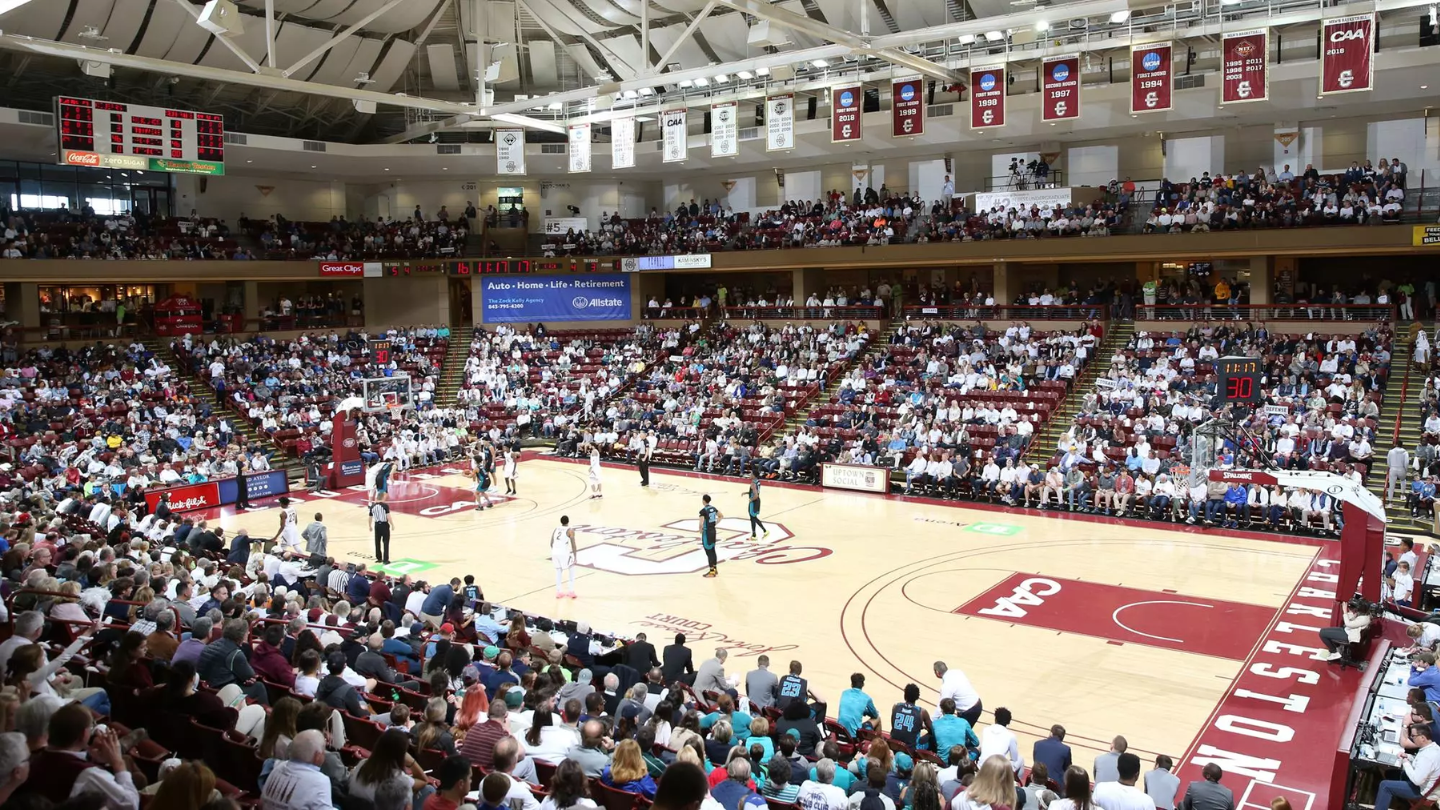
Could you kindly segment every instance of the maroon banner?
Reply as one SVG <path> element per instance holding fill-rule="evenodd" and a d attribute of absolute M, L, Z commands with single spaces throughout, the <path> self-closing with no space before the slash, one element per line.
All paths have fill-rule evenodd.
<path fill-rule="evenodd" d="M 168 495 L 170 509 L 175 512 L 181 512 L 218 507 L 221 503 L 218 486 L 215 481 L 196 484 L 178 486 L 163 490 L 150 491 L 145 494 L 146 503 L 150 511 L 154 511 L 162 495 Z"/>
<path fill-rule="evenodd" d="M 1049 122 L 1080 119 L 1080 59 L 1076 54 L 1046 58 L 1042 63 L 1042 121 Z"/>
<path fill-rule="evenodd" d="M 831 101 L 832 121 L 832 142 L 843 142 L 858 141 L 862 139 L 861 122 L 861 108 L 863 96 L 861 86 L 833 88 Z"/>
<path fill-rule="evenodd" d="M 1131 61 L 1131 114 L 1166 111 L 1172 108 L 1173 53 L 1171 42 L 1132 46 Z"/>
<path fill-rule="evenodd" d="M 892 137 L 911 137 L 923 135 L 925 130 L 925 115 L 923 97 L 923 84 L 920 78 L 894 82 L 892 86 Z"/>
<path fill-rule="evenodd" d="M 1002 67 L 972 69 L 970 76 L 971 115 L 972 127 L 977 129 L 1003 126 L 1005 122 L 1006 69 Z"/>
<path fill-rule="evenodd" d="M 364 264 L 360 262 L 319 262 L 319 275 L 326 277 L 361 277 L 364 273 Z"/>
<path fill-rule="evenodd" d="M 1320 88 L 1320 95 L 1364 91 L 1373 89 L 1373 58 L 1374 14 L 1338 18 L 1324 21 L 1322 25 L 1322 50 Z"/>
<path fill-rule="evenodd" d="M 1267 54 L 1268 50 L 1268 30 L 1261 29 L 1224 34 L 1222 45 L 1222 103 L 1227 104 L 1268 100 Z"/>

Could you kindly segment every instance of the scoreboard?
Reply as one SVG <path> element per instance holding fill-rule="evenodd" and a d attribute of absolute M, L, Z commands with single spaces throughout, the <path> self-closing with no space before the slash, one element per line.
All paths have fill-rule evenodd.
<path fill-rule="evenodd" d="M 224 174 L 224 123 L 222 115 L 107 101 L 59 96 L 55 100 L 59 163 L 66 165 L 218 175 Z"/>

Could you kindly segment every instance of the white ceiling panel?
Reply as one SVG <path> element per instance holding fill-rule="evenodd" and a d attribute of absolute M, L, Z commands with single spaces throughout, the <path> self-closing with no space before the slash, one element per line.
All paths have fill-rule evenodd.
<path fill-rule="evenodd" d="M 274 0 L 274 7 L 277 13 L 292 14 L 302 14 L 316 3 L 316 0 Z M 256 7 L 263 9 L 265 6 L 263 0 Z M 246 0 L 241 1 L 248 5 Z"/>
<path fill-rule="evenodd" d="M 210 46 L 200 64 L 216 68 L 241 71 L 250 70 L 225 44 L 217 39 Z M 265 57 L 264 26 L 249 25 L 241 35 L 231 40 L 253 59 L 260 63 Z"/>
<path fill-rule="evenodd" d="M 302 19 L 349 26 L 385 5 L 386 0 L 278 0 L 275 4 L 277 12 L 286 12 Z M 423 24 L 444 0 L 406 0 L 394 8 L 367 24 L 363 30 L 373 33 L 395 34 L 404 32 Z M 252 9 L 261 10 L 265 8 L 265 0 L 238 0 L 243 5 Z"/>
<path fill-rule="evenodd" d="M 11 12 L 0 17 L 0 28 L 7 32 L 22 32 L 27 36 L 52 40 L 59 36 L 69 9 L 69 4 L 52 0 L 39 0 L 30 2 Z M 100 1 L 99 5 L 109 5 Z"/>
<path fill-rule="evenodd" d="M 150 4 L 150 0 L 117 0 L 113 11 L 101 32 L 109 38 L 108 45 L 124 50 L 130 47 L 138 33 L 146 11 Z"/>
<path fill-rule="evenodd" d="M 859 33 L 860 30 L 858 3 L 853 0 L 818 0 L 818 6 L 829 24 L 844 31 Z M 884 27 L 883 21 L 876 18 L 871 20 L 873 33 Z"/>
<path fill-rule="evenodd" d="M 198 25 L 177 7 L 175 12 L 186 17 L 187 24 L 182 25 L 174 42 L 164 56 L 168 60 L 192 64 L 196 61 L 213 35 Z M 216 43 L 215 48 L 224 48 L 220 44 Z"/>
<path fill-rule="evenodd" d="M 285 22 L 279 28 L 276 35 L 277 67 L 285 70 L 298 59 L 323 44 L 329 37 L 329 33 L 295 23 Z M 294 78 L 306 77 L 316 69 L 315 64 L 313 63 L 298 72 Z"/>
<path fill-rule="evenodd" d="M 635 35 L 622 36 L 607 38 L 603 43 L 617 56 L 637 72 L 643 70 L 644 62 L 642 57 L 639 38 Z M 610 55 L 602 51 L 602 55 L 611 61 Z M 615 65 L 615 69 L 623 71 L 625 68 L 619 65 Z"/>
<path fill-rule="evenodd" d="M 107 41 L 97 42 L 80 38 L 79 34 L 89 27 L 93 27 L 98 30 L 104 28 L 113 8 L 112 3 L 107 0 L 90 0 L 92 1 L 77 4 L 69 22 L 65 29 L 62 41 L 78 44 L 92 45 L 102 47 L 123 47 Z"/>
<path fill-rule="evenodd" d="M 698 29 L 702 34 L 705 40 L 722 59 L 728 60 L 745 58 L 750 55 L 747 43 L 748 29 L 742 14 L 725 14 L 707 18 Z"/>
<path fill-rule="evenodd" d="M 572 60 L 579 66 L 584 76 L 591 78 L 599 74 L 602 69 L 592 56 L 588 48 L 581 44 L 572 44 L 565 47 Z"/>
<path fill-rule="evenodd" d="M 455 52 L 451 45 L 441 43 L 426 46 L 426 54 L 432 83 L 437 89 L 454 91 L 459 89 L 459 79 L 456 68 Z"/>
<path fill-rule="evenodd" d="M 342 41 L 328 52 L 317 58 L 314 64 L 318 65 L 317 71 L 311 76 L 311 80 L 330 84 L 347 83 L 355 74 L 346 72 L 352 59 L 359 47 L 360 39 L 352 36 Z"/>
<path fill-rule="evenodd" d="M 607 0 L 571 0 L 572 2 L 583 5 L 596 15 L 607 20 L 617 26 L 632 25 L 638 25 L 640 21 L 639 16 L 629 14 L 612 4 Z"/>
<path fill-rule="evenodd" d="M 533 15 L 543 19 L 552 29 L 562 34 L 579 35 L 583 33 L 595 33 L 601 29 L 590 21 L 585 19 L 571 9 L 554 4 L 549 0 L 527 0 L 527 5 Z"/>
<path fill-rule="evenodd" d="M 529 43 L 528 51 L 531 74 L 534 83 L 543 86 L 553 86 L 558 80 L 557 61 L 554 43 L 549 40 L 537 40 Z"/>
<path fill-rule="evenodd" d="M 335 83 L 344 86 L 354 86 L 354 79 L 362 72 L 373 73 L 380 53 L 384 44 L 382 40 L 373 38 L 359 38 L 358 43 L 358 48 L 340 77 Z"/>
<path fill-rule="evenodd" d="M 679 62 L 685 69 L 706 66 L 709 61 L 703 50 L 688 37 L 672 57 L 671 61 Z M 667 52 L 684 32 L 686 26 L 678 24 L 664 28 L 652 29 L 651 34 L 651 45 L 662 55 Z"/>
<path fill-rule="evenodd" d="M 390 92 L 408 64 L 415 51 L 415 46 L 408 41 L 392 40 L 382 59 L 380 67 L 372 75 L 373 84 L 368 85 L 368 89 L 378 92 Z"/>
<path fill-rule="evenodd" d="M 696 13 L 706 5 L 706 0 L 652 0 L 652 8 L 661 9 L 673 13 Z"/>
<path fill-rule="evenodd" d="M 150 58 L 164 58 L 176 40 L 182 25 L 194 26 L 194 21 L 181 8 L 171 4 L 156 4 L 152 12 L 141 43 L 137 51 L 138 55 Z"/>
<path fill-rule="evenodd" d="M 351 0 L 318 0 L 311 7 L 295 15 L 302 21 L 312 21 L 336 24 L 342 24 L 336 18 L 344 14 L 351 4 Z M 247 0 L 251 3 L 260 2 L 260 0 Z M 263 1 L 260 7 L 263 8 Z"/>
<path fill-rule="evenodd" d="M 508 85 L 519 80 L 519 64 L 516 57 L 517 49 L 511 44 L 505 44 L 499 47 L 492 46 L 490 56 L 492 61 L 498 60 L 501 64 L 500 71 L 498 77 L 490 81 L 491 87 Z M 473 74 L 476 69 L 477 47 L 472 41 L 466 44 L 466 60 L 465 75 L 469 76 Z"/>

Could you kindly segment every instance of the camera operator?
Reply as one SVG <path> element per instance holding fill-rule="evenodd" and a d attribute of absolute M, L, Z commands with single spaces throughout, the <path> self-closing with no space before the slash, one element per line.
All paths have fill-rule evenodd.
<path fill-rule="evenodd" d="M 1368 602 L 1357 596 L 1348 602 L 1344 609 L 1344 621 L 1342 627 L 1329 627 L 1319 630 L 1319 637 L 1329 651 L 1328 661 L 1339 661 L 1342 656 L 1338 649 L 1340 645 L 1348 643 L 1359 643 L 1364 632 L 1369 626 L 1372 620 Z"/>

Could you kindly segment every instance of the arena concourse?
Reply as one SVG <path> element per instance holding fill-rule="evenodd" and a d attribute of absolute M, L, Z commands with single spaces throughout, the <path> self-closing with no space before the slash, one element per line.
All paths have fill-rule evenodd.
<path fill-rule="evenodd" d="M 0 504 L 0 805 L 7 810 L 585 810 L 1331 810 L 1435 807 L 1440 800 L 1440 631 L 1433 564 L 1440 462 L 1440 130 L 1433 112 L 1440 25 L 1433 2 L 1139 5 L 1119 1 L 850 3 L 359 0 L 352 2 L 0 2 Z"/>

